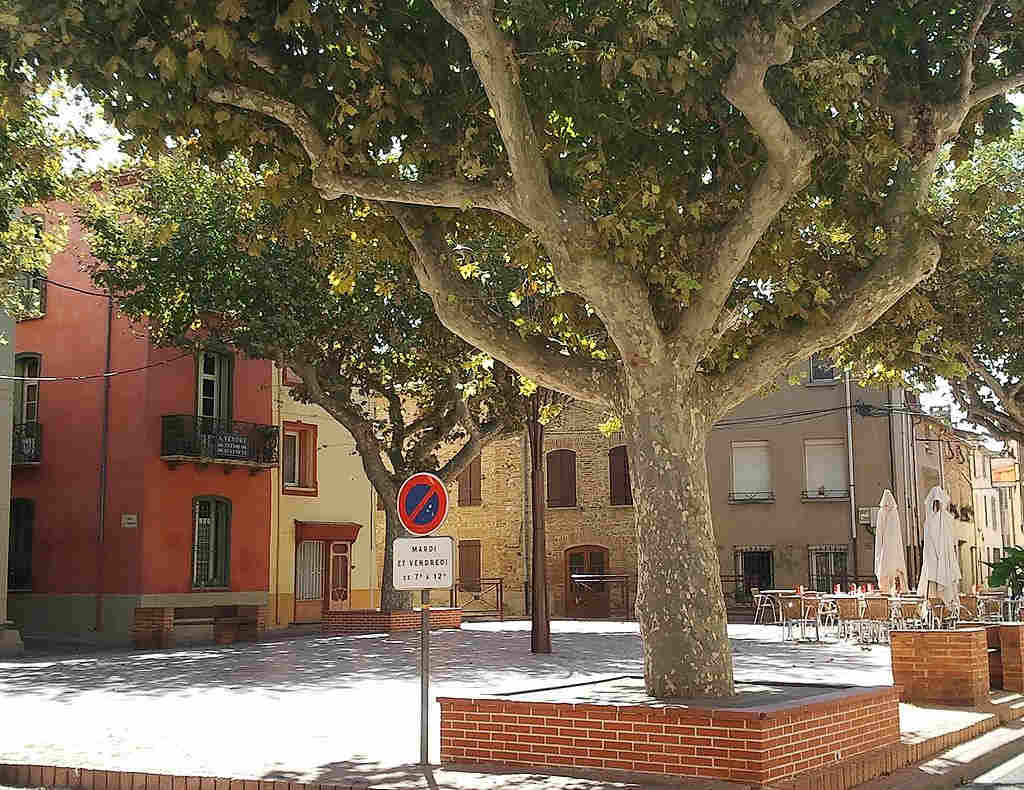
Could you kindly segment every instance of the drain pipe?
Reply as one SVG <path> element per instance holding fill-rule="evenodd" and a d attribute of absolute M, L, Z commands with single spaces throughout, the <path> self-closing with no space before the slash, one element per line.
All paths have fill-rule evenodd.
<path fill-rule="evenodd" d="M 95 631 L 102 632 L 104 627 L 103 602 L 105 521 L 105 513 L 107 497 L 110 395 L 111 391 L 111 349 L 112 323 L 114 306 L 112 297 L 108 294 L 104 380 L 103 405 L 101 437 L 101 457 L 99 473 L 97 547 Z"/>
<path fill-rule="evenodd" d="M 523 572 L 524 614 L 530 617 L 531 585 L 533 580 L 531 574 L 532 565 L 531 561 L 532 553 L 531 539 L 532 533 L 532 524 L 528 524 L 530 511 L 529 499 L 531 487 L 528 483 L 529 477 L 528 466 L 530 462 L 528 447 L 528 437 L 524 428 L 521 438 L 521 481 L 523 490 L 521 520 L 521 535 L 520 539 L 523 555 Z"/>
<path fill-rule="evenodd" d="M 844 375 L 847 429 L 847 446 L 849 477 L 849 495 L 851 535 L 853 550 L 853 575 L 856 580 L 858 574 L 858 544 L 856 510 L 855 493 L 855 473 L 854 469 L 852 403 L 851 392 L 850 374 L 848 370 Z"/>

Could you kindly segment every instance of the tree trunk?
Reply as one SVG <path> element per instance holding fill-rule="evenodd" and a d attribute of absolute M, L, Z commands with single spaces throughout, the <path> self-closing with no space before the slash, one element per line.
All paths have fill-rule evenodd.
<path fill-rule="evenodd" d="M 627 394 L 621 410 L 627 438 L 637 524 L 638 550 L 638 592 L 636 606 L 644 648 L 646 691 L 657 697 L 729 696 L 734 692 L 732 660 L 726 625 L 726 610 L 721 588 L 719 557 L 711 517 L 705 451 L 709 425 L 701 397 L 690 397 L 673 382 L 670 386 L 649 388 L 648 381 L 636 388 L 643 392 Z"/>
<path fill-rule="evenodd" d="M 551 653 L 550 625 L 547 588 L 544 487 L 542 476 L 542 467 L 544 448 L 544 426 L 539 420 L 539 404 L 534 394 L 527 425 L 530 447 L 531 467 L 530 471 L 531 485 L 532 547 L 531 574 L 533 582 L 531 592 L 531 653 Z"/>
<path fill-rule="evenodd" d="M 398 537 L 407 537 L 405 530 L 399 521 L 396 504 L 385 501 L 386 525 L 385 542 L 380 595 L 380 610 L 384 612 L 412 609 L 412 595 L 410 591 L 402 591 L 394 589 L 393 574 L 393 540 Z"/>

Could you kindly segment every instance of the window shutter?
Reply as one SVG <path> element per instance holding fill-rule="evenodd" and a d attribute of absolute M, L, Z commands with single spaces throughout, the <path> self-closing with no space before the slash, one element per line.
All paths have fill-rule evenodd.
<path fill-rule="evenodd" d="M 834 495 L 848 490 L 847 464 L 845 444 L 842 440 L 814 439 L 805 441 L 807 492 L 810 497 L 819 496 L 822 489 Z"/>
<path fill-rule="evenodd" d="M 547 457 L 548 507 L 570 507 L 576 505 L 576 483 L 575 454 L 572 450 L 562 449 L 550 452 Z"/>
<path fill-rule="evenodd" d="M 737 499 L 750 498 L 766 498 L 772 494 L 770 446 L 767 442 L 759 441 L 757 442 L 737 442 L 732 444 L 732 487 L 733 497 Z"/>
<path fill-rule="evenodd" d="M 458 506 L 473 506 L 482 504 L 481 467 L 481 458 L 478 454 L 460 474 L 458 478 Z"/>
<path fill-rule="evenodd" d="M 480 582 L 481 576 L 481 545 L 479 540 L 461 540 L 459 544 L 459 576 L 461 589 L 468 592 L 479 592 L 481 588 Z"/>
<path fill-rule="evenodd" d="M 632 499 L 629 475 L 628 456 L 627 449 L 624 445 L 612 448 L 609 452 L 610 501 L 611 505 L 633 505 Z"/>
<path fill-rule="evenodd" d="M 219 355 L 218 376 L 218 386 L 219 394 L 218 415 L 221 420 L 230 422 L 233 418 L 232 408 L 233 404 L 233 381 L 234 357 L 230 354 Z"/>

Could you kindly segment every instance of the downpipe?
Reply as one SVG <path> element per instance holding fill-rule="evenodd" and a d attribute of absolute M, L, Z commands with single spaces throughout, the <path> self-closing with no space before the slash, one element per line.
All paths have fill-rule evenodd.
<path fill-rule="evenodd" d="M 851 379 L 849 371 L 844 374 L 846 416 L 847 426 L 847 446 L 849 477 L 849 495 L 851 536 L 853 551 L 853 575 L 856 580 L 858 576 L 859 561 L 858 556 L 858 540 L 856 510 L 854 458 L 853 447 L 853 431 L 851 387 Z"/>

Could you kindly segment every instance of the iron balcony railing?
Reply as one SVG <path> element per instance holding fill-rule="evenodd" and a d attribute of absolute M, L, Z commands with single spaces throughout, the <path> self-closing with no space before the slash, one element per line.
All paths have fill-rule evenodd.
<path fill-rule="evenodd" d="M 26 464 L 37 464 L 41 462 L 42 431 L 41 424 L 37 422 L 14 424 L 12 436 L 12 461 L 13 465 Z"/>
<path fill-rule="evenodd" d="M 833 490 L 821 488 L 814 490 L 802 490 L 802 499 L 807 500 L 825 500 L 848 499 L 850 494 L 849 489 L 837 489 Z"/>
<path fill-rule="evenodd" d="M 187 415 L 164 415 L 162 419 L 161 457 L 170 460 L 191 459 L 266 466 L 274 466 L 278 460 L 278 430 L 275 426 Z"/>

